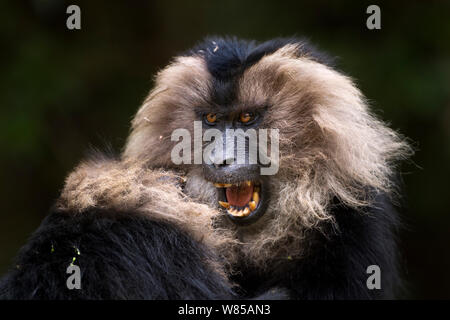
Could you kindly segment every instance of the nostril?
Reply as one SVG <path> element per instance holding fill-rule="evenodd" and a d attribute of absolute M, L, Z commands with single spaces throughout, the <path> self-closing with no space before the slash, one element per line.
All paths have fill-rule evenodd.
<path fill-rule="evenodd" d="M 228 164 L 224 163 L 218 163 L 220 164 L 215 164 L 215 167 L 220 168 L 220 167 L 224 167 Z"/>
<path fill-rule="evenodd" d="M 219 163 L 214 163 L 214 165 L 216 168 L 225 167 L 225 166 L 233 164 L 235 159 L 232 157 L 230 158 L 228 158 Z"/>

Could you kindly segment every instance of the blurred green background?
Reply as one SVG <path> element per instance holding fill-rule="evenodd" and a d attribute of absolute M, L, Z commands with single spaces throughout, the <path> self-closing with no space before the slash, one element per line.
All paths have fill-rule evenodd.
<path fill-rule="evenodd" d="M 0 5 L 0 198 L 2 207 L 0 213 L 0 274 L 6 271 L 16 253 L 43 218 L 61 190 L 65 177 L 92 146 L 102 149 L 109 143 L 119 152 L 128 134 L 130 120 L 151 87 L 154 73 L 167 64 L 174 55 L 190 47 L 206 35 L 234 35 L 264 41 L 277 36 L 304 35 L 320 48 L 338 58 L 338 67 L 355 78 L 379 116 L 411 139 L 417 151 L 411 162 L 403 165 L 405 193 L 402 215 L 407 225 L 402 237 L 405 272 L 411 298 L 450 298 L 450 5 L 449 1 L 334 2 L 312 1 L 307 4 L 301 1 L 148 1 L 78 1 L 37 0 L 33 1 L 2 1 Z M 82 30 L 69 32 L 66 27 L 66 7 L 75 3 L 81 7 Z M 366 28 L 366 9 L 369 4 L 378 4 L 381 8 L 382 29 L 371 31 Z"/>

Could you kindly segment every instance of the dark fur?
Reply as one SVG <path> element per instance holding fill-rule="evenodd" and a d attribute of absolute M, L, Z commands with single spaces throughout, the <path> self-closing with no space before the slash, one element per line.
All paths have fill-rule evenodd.
<path fill-rule="evenodd" d="M 324 223 L 323 232 L 311 231 L 307 257 L 300 260 L 282 261 L 277 269 L 263 273 L 250 269 L 244 269 L 234 280 L 244 289 L 239 293 L 245 296 L 250 296 L 270 294 L 272 287 L 286 288 L 290 299 L 305 299 L 309 300 L 326 299 L 393 299 L 402 293 L 401 282 L 399 274 L 396 236 L 400 225 L 395 210 L 386 197 L 380 195 L 376 201 L 377 208 L 369 208 L 363 213 L 347 208 L 335 201 L 333 213 L 337 223 L 337 229 L 330 223 Z M 366 268 L 371 265 L 379 265 L 381 272 L 381 290 L 369 290 L 366 285 L 367 278 L 371 275 L 366 273 Z"/>
<path fill-rule="evenodd" d="M 226 279 L 212 270 L 207 261 L 218 259 L 202 245 L 193 240 L 182 231 L 175 227 L 161 222 L 157 222 L 129 213 L 94 210 L 77 215 L 71 213 L 53 212 L 44 221 L 18 255 L 15 268 L 4 277 L 0 285 L 0 299 L 223 299 L 232 297 L 232 291 Z M 66 280 L 71 275 L 65 273 L 74 256 L 81 272 L 81 289 L 67 289 Z M 79 249 L 81 255 L 77 255 L 75 247 Z"/>
<path fill-rule="evenodd" d="M 189 55 L 200 55 L 205 58 L 208 70 L 213 77 L 213 86 L 212 101 L 218 106 L 226 107 L 231 105 L 235 100 L 237 81 L 244 71 L 259 61 L 263 57 L 272 53 L 286 45 L 302 43 L 302 47 L 298 53 L 300 55 L 307 54 L 313 59 L 321 63 L 328 65 L 332 65 L 333 63 L 331 58 L 320 52 L 306 41 L 302 39 L 293 38 L 277 38 L 261 43 L 234 38 L 211 37 L 206 39 L 187 53 Z"/>
<path fill-rule="evenodd" d="M 323 233 L 316 231 L 312 234 L 308 257 L 300 260 L 282 261 L 279 269 L 263 274 L 243 266 L 240 273 L 232 279 L 239 285 L 235 294 L 225 278 L 211 268 L 207 260 L 219 260 L 215 255 L 174 226 L 140 217 L 132 213 L 108 212 L 95 210 L 78 215 L 56 212 L 50 214 L 19 253 L 15 268 L 3 278 L 0 287 L 0 298 L 5 299 L 229 299 L 237 297 L 263 299 L 364 299 L 394 298 L 395 284 L 399 283 L 395 234 L 398 224 L 394 210 L 385 198 L 380 198 L 377 209 L 372 209 L 362 215 L 337 204 L 334 211 L 339 231 L 328 224 Z M 82 274 L 82 290 L 69 290 L 66 286 L 66 269 L 74 256 Z M 366 267 L 373 264 L 379 265 L 382 273 L 382 290 L 368 290 L 366 286 Z M 77 256 L 75 247 L 80 250 L 81 255 Z"/>

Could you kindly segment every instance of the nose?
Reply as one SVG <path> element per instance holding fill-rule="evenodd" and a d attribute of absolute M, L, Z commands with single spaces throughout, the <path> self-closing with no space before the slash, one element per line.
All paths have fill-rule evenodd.
<path fill-rule="evenodd" d="M 235 157 L 232 155 L 228 154 L 223 155 L 219 154 L 216 152 L 212 152 L 209 156 L 210 162 L 211 160 L 211 165 L 217 168 L 223 167 L 233 164 L 235 161 Z"/>
<path fill-rule="evenodd" d="M 226 134 L 224 133 L 220 138 L 214 141 L 214 148 L 209 150 L 208 159 L 209 157 L 210 165 L 211 167 L 220 168 L 228 166 L 233 164 L 236 162 L 234 141 L 230 139 L 226 139 Z"/>

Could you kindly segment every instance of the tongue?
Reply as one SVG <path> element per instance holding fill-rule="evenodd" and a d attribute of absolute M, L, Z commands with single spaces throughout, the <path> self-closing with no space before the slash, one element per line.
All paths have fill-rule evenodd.
<path fill-rule="evenodd" d="M 230 205 L 240 207 L 244 207 L 251 199 L 253 192 L 253 184 L 249 186 L 247 184 L 243 184 L 239 186 L 232 185 L 234 186 L 227 188 L 226 189 L 226 194 L 227 200 Z"/>

